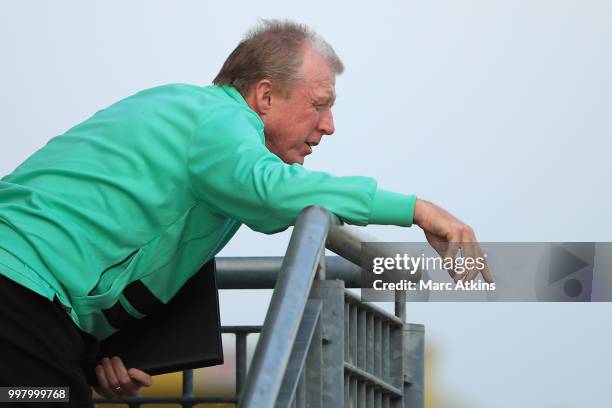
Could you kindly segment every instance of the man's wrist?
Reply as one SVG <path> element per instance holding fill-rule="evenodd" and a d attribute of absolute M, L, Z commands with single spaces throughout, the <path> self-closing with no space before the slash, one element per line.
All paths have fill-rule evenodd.
<path fill-rule="evenodd" d="M 426 201 L 418 198 L 416 198 L 414 206 L 413 221 L 413 223 L 419 226 L 421 225 L 422 218 L 423 216 L 424 206 L 426 206 Z"/>

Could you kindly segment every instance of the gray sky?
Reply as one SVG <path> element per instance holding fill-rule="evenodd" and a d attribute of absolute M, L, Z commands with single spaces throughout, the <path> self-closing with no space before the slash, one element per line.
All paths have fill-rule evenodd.
<path fill-rule="evenodd" d="M 438 203 L 472 225 L 482 241 L 612 241 L 612 195 L 610 191 L 612 116 L 611 49 L 612 3 L 603 1 L 531 1 L 459 1 L 336 3 L 313 1 L 299 3 L 265 1 L 239 6 L 233 2 L 137 1 L 76 2 L 10 1 L 0 2 L 0 113 L 0 175 L 6 174 L 48 140 L 117 100 L 142 89 L 170 82 L 208 84 L 240 37 L 260 17 L 288 17 L 311 25 L 333 45 L 348 69 L 337 81 L 336 134 L 326 137 L 305 166 L 344 175 L 371 175 L 385 188 L 415 194 Z M 612 361 L 609 304 L 478 304 L 408 304 L 409 320 L 427 324 L 428 339 L 436 350 L 437 387 L 471 407 L 600 407 L 609 399 L 608 374 Z M 222 299 L 224 323 L 259 323 L 265 312 L 266 294 L 225 293 Z M 265 237 L 243 228 L 221 255 L 282 255 L 290 233 Z M 419 228 L 372 227 L 367 232 L 387 241 L 422 241 Z"/>

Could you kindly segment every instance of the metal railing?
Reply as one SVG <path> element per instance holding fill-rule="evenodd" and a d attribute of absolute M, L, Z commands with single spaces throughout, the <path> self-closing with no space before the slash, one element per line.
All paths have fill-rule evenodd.
<path fill-rule="evenodd" d="M 179 403 L 184 407 L 191 407 L 197 403 L 233 403 L 242 408 L 303 407 L 369 407 L 423 408 L 424 332 L 423 325 L 405 324 L 405 293 L 396 291 L 395 316 L 373 305 L 364 303 L 346 288 L 359 288 L 361 283 L 360 255 L 362 238 L 342 225 L 336 217 L 320 207 L 313 206 L 305 209 L 298 218 L 285 256 L 281 258 L 217 258 L 218 285 L 220 289 L 274 289 L 263 326 L 222 326 L 222 333 L 234 333 L 236 344 L 236 395 L 232 397 L 195 397 L 193 393 L 193 370 L 183 371 L 183 397 L 132 398 L 121 401 L 100 400 L 95 402 L 125 402 L 132 408 L 148 403 Z M 247 335 L 261 332 L 247 375 Z M 341 257 L 324 256 L 326 247 Z"/>

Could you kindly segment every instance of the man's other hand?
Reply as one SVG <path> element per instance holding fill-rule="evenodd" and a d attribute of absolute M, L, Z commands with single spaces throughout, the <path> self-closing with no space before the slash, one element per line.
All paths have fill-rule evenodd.
<path fill-rule="evenodd" d="M 414 223 L 424 230 L 427 239 L 431 246 L 444 258 L 450 257 L 454 259 L 460 249 L 463 258 L 475 258 L 480 257 L 484 259 L 483 253 L 478 244 L 474 232 L 471 227 L 461 221 L 443 209 L 428 201 L 417 199 L 414 212 Z M 481 272 L 485 281 L 490 283 L 494 281 L 485 261 L 485 267 L 481 270 L 474 267 L 462 273 L 455 272 L 455 267 L 448 269 L 449 274 L 455 281 L 462 280 L 466 282 L 471 281 Z"/>
<path fill-rule="evenodd" d="M 116 356 L 111 359 L 107 358 L 103 358 L 98 366 L 96 366 L 95 371 L 99 385 L 94 388 L 98 394 L 109 399 L 118 399 L 136 396 L 139 389 L 143 386 L 148 387 L 152 385 L 152 377 L 148 374 L 135 368 L 127 369 L 120 358 Z"/>

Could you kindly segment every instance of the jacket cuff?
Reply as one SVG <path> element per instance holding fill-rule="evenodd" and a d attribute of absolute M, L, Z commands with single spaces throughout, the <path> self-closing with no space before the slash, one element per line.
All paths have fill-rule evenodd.
<path fill-rule="evenodd" d="M 393 225 L 409 227 L 413 222 L 414 209 L 416 200 L 416 195 L 406 195 L 382 189 L 377 189 L 374 195 L 372 203 L 372 207 L 369 220 L 369 224 Z"/>

